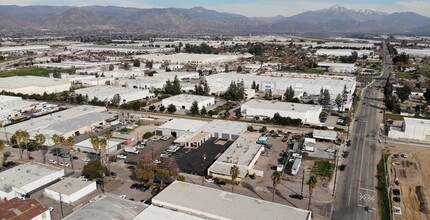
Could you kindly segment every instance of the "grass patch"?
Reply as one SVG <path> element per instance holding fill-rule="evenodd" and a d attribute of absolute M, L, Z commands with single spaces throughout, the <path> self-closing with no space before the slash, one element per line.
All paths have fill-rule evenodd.
<path fill-rule="evenodd" d="M 395 114 L 385 114 L 384 117 L 384 122 L 386 122 L 386 121 L 391 119 L 392 120 L 399 121 L 404 120 L 402 119 L 406 116 Z"/>
<path fill-rule="evenodd" d="M 386 163 L 384 162 L 388 159 L 389 155 L 390 154 L 384 154 L 382 159 L 380 161 L 377 166 L 377 177 L 378 181 L 377 185 L 378 195 L 378 203 L 380 214 L 382 220 L 390 220 L 391 213 L 390 206 L 390 201 L 387 189 L 387 178 L 385 170 Z"/>
<path fill-rule="evenodd" d="M 127 134 L 131 132 L 132 131 L 134 130 L 127 128 L 123 128 L 117 131 L 122 134 Z"/>
<path fill-rule="evenodd" d="M 311 171 L 311 173 L 321 177 L 324 177 L 331 178 L 333 174 L 335 166 L 331 161 L 327 160 L 316 160 L 313 167 Z"/>
<path fill-rule="evenodd" d="M 54 70 L 32 68 L 23 68 L 19 69 L 10 71 L 0 72 L 0 77 L 22 76 L 28 76 L 26 75 L 37 76 L 44 76 L 49 74 L 50 73 L 58 72 L 61 73 L 74 73 L 75 69 Z"/>
<path fill-rule="evenodd" d="M 397 78 L 401 79 L 399 78 L 407 79 L 411 80 L 414 79 L 414 74 L 410 73 L 400 72 L 395 72 L 396 79 Z"/>

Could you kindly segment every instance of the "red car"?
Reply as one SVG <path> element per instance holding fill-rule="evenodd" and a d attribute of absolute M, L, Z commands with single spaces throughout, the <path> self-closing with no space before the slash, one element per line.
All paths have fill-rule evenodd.
<path fill-rule="evenodd" d="M 29 156 L 28 159 L 30 160 L 34 160 L 35 158 L 33 156 Z"/>

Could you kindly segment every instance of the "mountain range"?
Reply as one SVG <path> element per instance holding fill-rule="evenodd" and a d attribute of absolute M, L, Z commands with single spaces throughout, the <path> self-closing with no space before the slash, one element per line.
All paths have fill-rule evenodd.
<path fill-rule="evenodd" d="M 7 31 L 34 30 L 63 31 L 80 30 L 84 31 L 105 30 L 147 32 L 205 33 L 235 34 L 280 33 L 386 33 L 411 34 L 415 33 L 424 34 L 430 30 L 430 18 L 411 12 L 388 13 L 370 10 L 353 10 L 337 5 L 325 9 L 314 11 L 308 11 L 289 17 L 278 16 L 270 17 L 248 17 L 236 14 L 219 12 L 201 7 L 197 7 L 189 9 L 175 8 L 154 8 L 150 9 L 103 6 L 86 6 L 82 7 L 60 6 L 0 6 L 0 30 Z"/>

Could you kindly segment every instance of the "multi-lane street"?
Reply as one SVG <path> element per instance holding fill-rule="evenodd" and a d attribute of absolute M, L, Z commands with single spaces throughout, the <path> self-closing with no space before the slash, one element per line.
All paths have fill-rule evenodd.
<path fill-rule="evenodd" d="M 377 184 L 376 173 L 376 166 L 380 158 L 380 154 L 378 150 L 380 125 L 382 117 L 381 110 L 376 106 L 381 106 L 384 104 L 378 102 L 378 93 L 382 91 L 383 86 L 390 72 L 390 58 L 384 42 L 384 50 L 383 71 L 382 76 L 376 79 L 363 89 L 359 106 L 352 122 L 349 138 L 352 142 L 351 146 L 347 149 L 350 153 L 350 157 L 344 162 L 347 166 L 345 170 L 339 178 L 333 211 L 333 219 L 377 219 L 378 214 L 376 184 Z"/>

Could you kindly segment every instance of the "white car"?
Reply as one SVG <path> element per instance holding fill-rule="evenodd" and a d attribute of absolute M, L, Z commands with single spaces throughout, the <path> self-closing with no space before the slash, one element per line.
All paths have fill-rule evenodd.
<path fill-rule="evenodd" d="M 84 181 L 89 181 L 89 179 L 84 176 L 80 176 L 79 179 L 79 180 Z"/>
<path fill-rule="evenodd" d="M 143 149 L 146 147 L 142 144 L 141 144 L 134 146 L 138 149 Z"/>
<path fill-rule="evenodd" d="M 48 209 L 51 213 L 54 209 L 53 207 L 49 207 Z"/>
<path fill-rule="evenodd" d="M 162 162 L 158 160 L 154 160 L 155 165 L 156 164 L 160 164 Z"/>
<path fill-rule="evenodd" d="M 337 150 L 333 148 L 329 148 L 329 149 L 324 150 L 329 153 L 335 153 L 336 151 Z"/>
<path fill-rule="evenodd" d="M 126 199 L 126 195 L 120 195 L 119 198 L 124 199 Z"/>
<path fill-rule="evenodd" d="M 214 183 L 214 179 L 205 179 L 206 182 L 210 183 Z"/>
<path fill-rule="evenodd" d="M 168 157 L 168 155 L 164 153 L 160 154 L 160 156 L 161 158 Z"/>
<path fill-rule="evenodd" d="M 47 162 L 50 164 L 57 164 L 57 161 L 51 159 Z"/>
<path fill-rule="evenodd" d="M 163 136 L 162 135 L 161 140 L 166 141 L 171 138 L 169 137 L 171 136 Z"/>
<path fill-rule="evenodd" d="M 66 167 L 70 167 L 70 164 L 67 162 L 60 162 L 60 165 Z"/>
<path fill-rule="evenodd" d="M 150 140 L 155 141 L 161 140 L 160 139 L 160 137 L 158 136 L 154 136 L 150 138 Z"/>
<path fill-rule="evenodd" d="M 89 162 L 91 160 L 87 157 L 83 157 L 81 160 L 85 162 Z"/>
<path fill-rule="evenodd" d="M 121 159 L 125 159 L 128 157 L 125 155 L 119 154 L 121 155 L 117 155 L 117 158 Z"/>

